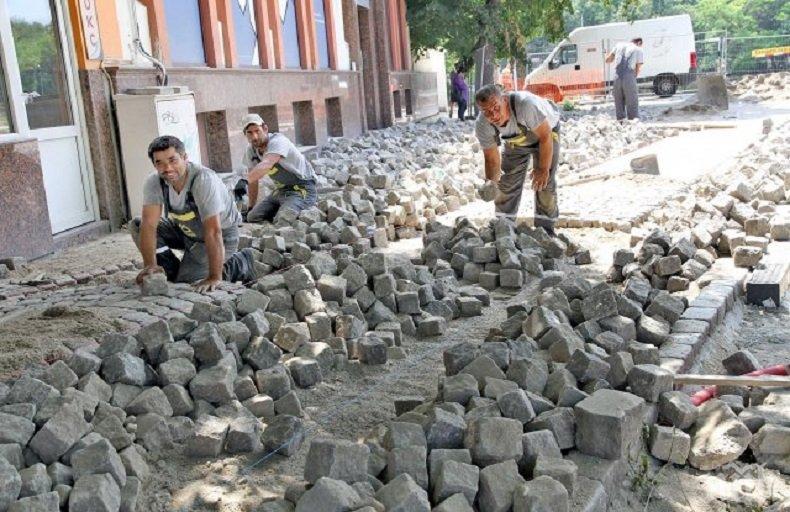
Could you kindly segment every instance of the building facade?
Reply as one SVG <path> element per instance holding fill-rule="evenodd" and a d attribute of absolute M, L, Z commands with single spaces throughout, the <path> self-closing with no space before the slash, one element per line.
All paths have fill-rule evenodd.
<path fill-rule="evenodd" d="M 282 132 L 305 149 L 322 144 L 330 137 L 351 137 L 407 119 L 432 115 L 439 111 L 436 74 L 412 70 L 405 0 L 4 0 L 0 2 L 0 215 L 0 257 L 15 256 L 34 258 L 85 238 L 117 228 L 131 216 L 129 196 L 137 193 L 125 179 L 132 174 L 151 171 L 125 168 L 127 142 L 123 137 L 129 122 L 119 105 L 127 92 L 164 85 L 190 90 L 194 99 L 194 123 L 199 140 L 199 161 L 221 173 L 238 169 L 246 142 L 238 122 L 245 113 L 258 112 L 274 131 Z"/>

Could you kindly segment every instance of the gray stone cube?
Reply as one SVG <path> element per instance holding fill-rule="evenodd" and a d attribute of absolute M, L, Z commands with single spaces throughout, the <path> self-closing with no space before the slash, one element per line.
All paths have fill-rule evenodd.
<path fill-rule="evenodd" d="M 600 390 L 577 404 L 574 408 L 576 424 L 576 446 L 582 453 L 606 459 L 619 459 L 635 453 L 640 449 L 640 437 L 644 402 L 642 398 L 623 392 L 611 390 Z"/>

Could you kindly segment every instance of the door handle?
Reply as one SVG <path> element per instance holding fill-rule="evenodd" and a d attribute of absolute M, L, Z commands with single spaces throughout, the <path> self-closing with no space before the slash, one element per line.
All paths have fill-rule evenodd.
<path fill-rule="evenodd" d="M 575 70 L 580 70 L 580 65 L 578 64 L 577 63 L 574 67 Z"/>

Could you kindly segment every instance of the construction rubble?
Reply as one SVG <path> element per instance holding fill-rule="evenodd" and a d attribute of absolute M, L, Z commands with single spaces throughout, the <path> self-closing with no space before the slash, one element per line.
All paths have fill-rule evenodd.
<path fill-rule="evenodd" d="M 688 371 L 714 333 L 741 300 L 749 273 L 786 250 L 789 238 L 790 124 L 765 124 L 763 135 L 729 172 L 709 177 L 631 226 L 630 246 L 615 250 L 607 275 L 591 279 L 584 271 L 593 255 L 565 229 L 554 238 L 541 229 L 499 218 L 480 222 L 461 216 L 451 222 L 442 216 L 480 200 L 481 156 L 470 124 L 441 121 L 402 124 L 355 139 L 333 139 L 313 160 L 323 188 L 317 207 L 272 225 L 246 227 L 239 246 L 255 249 L 257 282 L 202 295 L 153 275 L 140 287 L 90 284 L 91 276 L 52 282 L 21 282 L 4 278 L 15 261 L 0 267 L 1 312 L 38 305 L 53 314 L 68 308 L 95 307 L 126 321 L 127 332 L 108 332 L 93 344 L 77 347 L 0 385 L 0 512 L 134 512 L 156 470 L 151 463 L 174 450 L 197 461 L 241 454 L 291 456 L 306 450 L 303 480 L 290 484 L 281 496 L 254 508 L 263 512 L 604 512 L 644 457 L 701 471 L 716 471 L 730 463 L 749 460 L 790 475 L 790 389 L 727 387 L 698 407 L 686 391 L 675 391 L 675 376 Z M 392 362 L 407 358 L 414 343 L 429 343 L 446 334 L 453 321 L 483 315 L 496 301 L 534 285 L 529 299 L 508 305 L 500 323 L 483 339 L 457 339 L 443 353 L 444 372 L 433 395 L 395 398 L 395 416 L 357 441 L 307 433 L 309 417 L 299 398 L 338 372 L 354 373 L 362 365 L 388 369 Z M 679 132 L 590 115 L 573 117 L 563 124 L 562 137 L 571 149 L 560 162 L 560 179 L 577 177 L 582 170 Z M 759 370 L 757 359 L 747 351 L 736 351 L 722 362 L 732 376 Z M 787 72 L 738 82 L 740 96 L 762 95 L 760 84 L 787 83 Z M 396 241 L 420 236 L 422 249 L 411 257 L 385 250 Z M 133 269 L 132 261 L 115 271 Z"/>
<path fill-rule="evenodd" d="M 754 75 L 745 75 L 732 82 L 728 88 L 740 101 L 756 103 L 762 101 L 784 100 L 788 99 L 790 87 L 790 72 L 786 71 L 773 73 Z"/>

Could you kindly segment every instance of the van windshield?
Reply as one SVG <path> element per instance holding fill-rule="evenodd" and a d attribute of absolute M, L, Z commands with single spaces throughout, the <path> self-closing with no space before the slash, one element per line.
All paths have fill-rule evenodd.
<path fill-rule="evenodd" d="M 557 44 L 554 48 L 548 55 L 543 62 L 543 65 L 548 66 L 548 64 L 557 54 L 563 46 L 570 44 L 569 39 L 564 39 Z"/>

